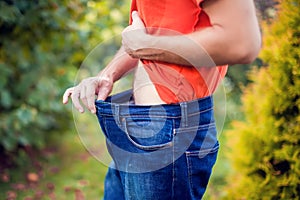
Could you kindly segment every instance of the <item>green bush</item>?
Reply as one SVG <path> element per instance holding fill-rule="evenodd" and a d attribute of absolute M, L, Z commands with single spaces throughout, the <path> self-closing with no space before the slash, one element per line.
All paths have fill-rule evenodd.
<path fill-rule="evenodd" d="M 263 28 L 264 34 L 264 44 L 261 58 L 268 65 L 258 70 L 254 69 L 250 76 L 254 83 L 245 89 L 243 97 L 243 101 L 245 116 L 245 121 L 237 121 L 233 123 L 233 127 L 228 136 L 229 145 L 233 147 L 230 156 L 235 172 L 229 179 L 228 193 L 226 199 L 297 199 L 300 195 L 300 122 L 300 29 L 299 0 L 286 0 L 280 2 L 278 14 L 270 26 L 265 25 Z"/>
<path fill-rule="evenodd" d="M 42 148 L 47 142 L 46 137 L 54 132 L 59 135 L 69 128 L 72 122 L 70 112 L 61 102 L 63 91 L 73 83 L 78 68 L 88 52 L 98 43 L 120 31 L 128 20 L 128 15 L 123 17 L 122 13 L 126 10 L 128 13 L 129 5 L 124 5 L 124 1 L 100 1 L 76 0 L 72 1 L 64 0 L 41 0 L 37 1 L 11 0 L 2 0 L 0 4 L 0 131 L 0 152 L 14 152 L 20 147 L 28 146 Z"/>

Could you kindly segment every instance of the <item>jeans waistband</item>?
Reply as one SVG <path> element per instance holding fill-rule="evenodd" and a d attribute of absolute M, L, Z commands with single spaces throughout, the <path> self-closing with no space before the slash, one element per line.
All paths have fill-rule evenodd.
<path fill-rule="evenodd" d="M 213 106 L 213 100 L 212 96 L 202 98 L 195 100 L 185 102 L 181 102 L 176 104 L 171 104 L 149 105 L 135 105 L 133 101 L 133 96 L 132 90 L 129 90 L 110 96 L 104 101 L 99 100 L 95 102 L 96 107 L 98 111 L 98 114 L 103 115 L 119 115 L 119 117 L 134 116 L 141 116 L 145 115 L 146 116 L 161 117 L 182 118 L 182 116 L 186 116 L 186 117 L 210 110 L 212 110 Z"/>

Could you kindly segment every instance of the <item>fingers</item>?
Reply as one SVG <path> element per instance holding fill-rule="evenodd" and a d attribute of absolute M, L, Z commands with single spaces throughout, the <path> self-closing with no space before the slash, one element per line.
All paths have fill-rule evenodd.
<path fill-rule="evenodd" d="M 78 91 L 78 87 L 70 87 L 72 88 L 68 88 L 65 92 L 63 96 L 63 104 L 67 104 L 68 102 L 69 97 L 71 97 L 74 107 L 80 112 L 83 113 L 84 111 L 84 110 L 79 101 L 80 93 L 80 91 Z"/>
<path fill-rule="evenodd" d="M 90 93 L 92 89 L 88 91 L 87 90 L 85 85 L 81 83 L 75 87 L 70 88 L 66 90 L 63 96 L 63 103 L 66 104 L 68 103 L 68 99 L 70 96 L 73 103 L 73 105 L 79 112 L 83 113 L 84 111 L 84 109 L 81 104 L 80 101 L 80 99 L 82 103 L 89 108 L 87 105 L 89 105 L 88 101 L 93 101 L 94 104 L 94 102 L 95 96 L 93 94 L 92 100 L 90 100 L 86 97 L 88 96 L 87 93 Z"/>
<path fill-rule="evenodd" d="M 101 90 L 98 94 L 97 100 L 105 100 L 107 96 L 108 96 L 111 91 L 112 90 L 107 89 L 109 88 L 105 88 Z"/>
<path fill-rule="evenodd" d="M 143 22 L 139 16 L 138 12 L 137 11 L 133 11 L 132 14 L 132 25 L 134 29 L 144 29 L 145 27 L 144 23 Z"/>
<path fill-rule="evenodd" d="M 96 113 L 95 102 L 95 87 L 86 87 L 86 92 L 85 94 L 86 98 L 84 104 L 94 115 Z"/>
<path fill-rule="evenodd" d="M 69 96 L 73 93 L 74 89 L 73 86 L 72 88 L 68 88 L 63 95 L 63 102 L 62 100 L 63 104 L 67 104 L 68 102 Z"/>
<path fill-rule="evenodd" d="M 109 95 L 112 90 L 113 84 L 113 82 L 106 78 L 101 77 L 101 78 L 98 79 L 101 85 L 101 88 L 98 93 L 97 100 L 105 100 L 108 95 Z"/>
<path fill-rule="evenodd" d="M 68 103 L 68 98 L 71 97 L 73 104 L 73 105 L 79 112 L 83 113 L 84 109 L 80 102 L 81 101 L 84 106 L 94 114 L 96 113 L 95 102 L 95 96 L 97 92 L 98 94 L 98 99 L 103 100 L 105 100 L 107 96 L 108 96 L 112 89 L 113 83 L 113 81 L 108 78 L 104 77 L 98 78 L 100 77 L 93 77 L 85 79 L 81 82 L 81 83 L 74 87 L 70 88 L 66 90 L 63 96 L 63 103 L 66 104 Z"/>
<path fill-rule="evenodd" d="M 73 104 L 73 105 L 78 111 L 82 113 L 84 112 L 84 108 L 82 107 L 80 103 L 79 98 L 83 98 L 82 95 L 83 91 L 81 89 L 80 84 L 79 86 L 75 87 L 73 92 L 71 96 L 71 97 Z"/>
<path fill-rule="evenodd" d="M 136 50 L 146 47 L 150 39 L 149 35 L 148 35 L 144 24 L 137 11 L 133 11 L 132 14 L 132 24 L 128 26 L 123 30 L 122 35 L 122 45 L 127 49 L 135 51 Z"/>

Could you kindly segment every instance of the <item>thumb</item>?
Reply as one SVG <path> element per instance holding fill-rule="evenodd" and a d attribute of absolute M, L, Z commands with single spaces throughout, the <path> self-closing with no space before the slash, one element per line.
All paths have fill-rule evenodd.
<path fill-rule="evenodd" d="M 106 99 L 110 92 L 108 89 L 102 89 L 100 94 L 100 91 L 97 96 L 97 100 L 101 100 L 104 101 Z"/>
<path fill-rule="evenodd" d="M 132 14 L 132 26 L 136 29 L 144 29 L 145 27 L 145 26 L 143 22 L 139 16 L 138 12 L 137 11 L 133 11 Z"/>

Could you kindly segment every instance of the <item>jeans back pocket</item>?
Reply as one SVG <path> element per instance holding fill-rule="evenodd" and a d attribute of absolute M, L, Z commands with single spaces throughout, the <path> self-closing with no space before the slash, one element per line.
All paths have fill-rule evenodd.
<path fill-rule="evenodd" d="M 188 175 L 189 185 L 191 193 L 192 199 L 201 199 L 206 189 L 212 170 L 213 167 L 216 161 L 218 151 L 219 147 L 218 142 L 213 149 L 204 149 L 196 151 L 188 151 L 185 153 L 186 155 L 188 171 Z"/>

